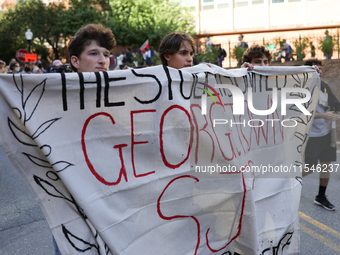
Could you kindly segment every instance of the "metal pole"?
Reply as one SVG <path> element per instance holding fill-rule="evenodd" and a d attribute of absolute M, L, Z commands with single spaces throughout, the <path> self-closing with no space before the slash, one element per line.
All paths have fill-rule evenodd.
<path fill-rule="evenodd" d="M 31 40 L 28 40 L 28 52 L 31 53 Z"/>

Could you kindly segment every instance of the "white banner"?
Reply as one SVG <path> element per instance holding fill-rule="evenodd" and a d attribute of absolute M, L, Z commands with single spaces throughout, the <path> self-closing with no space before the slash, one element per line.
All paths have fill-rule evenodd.
<path fill-rule="evenodd" d="M 141 254 L 155 255 L 162 254 L 234 254 L 299 254 L 299 208 L 304 151 L 312 118 L 303 111 L 313 113 L 317 101 L 319 78 L 313 67 L 256 67 L 254 71 L 247 73 L 246 69 L 225 70 L 216 66 L 200 65 L 180 70 L 159 66 L 141 69 L 91 73 L 43 74 L 37 75 L 0 75 L 0 136 L 3 149 L 37 196 L 62 254 L 118 254 L 122 255 Z M 311 99 L 306 101 L 306 91 L 310 91 Z"/>

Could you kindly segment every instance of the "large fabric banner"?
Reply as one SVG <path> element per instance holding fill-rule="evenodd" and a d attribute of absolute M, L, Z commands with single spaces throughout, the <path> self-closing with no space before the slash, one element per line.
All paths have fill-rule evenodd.
<path fill-rule="evenodd" d="M 304 151 L 318 96 L 320 80 L 313 67 L 256 67 L 251 73 L 243 69 L 225 70 L 216 66 L 200 65 L 179 70 L 162 66 L 109 72 L 26 75 L 0 75 L 0 131 L 1 145 L 10 159 L 35 193 L 62 254 L 117 254 L 121 255 L 142 254 L 148 255 L 235 254 L 299 254 L 299 208 Z"/>

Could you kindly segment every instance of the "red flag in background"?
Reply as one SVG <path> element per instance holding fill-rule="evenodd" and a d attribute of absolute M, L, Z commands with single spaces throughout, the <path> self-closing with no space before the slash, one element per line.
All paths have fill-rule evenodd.
<path fill-rule="evenodd" d="M 140 48 L 140 50 L 144 53 L 146 50 L 147 47 L 148 49 L 150 45 L 149 44 L 149 40 L 147 39 Z"/>

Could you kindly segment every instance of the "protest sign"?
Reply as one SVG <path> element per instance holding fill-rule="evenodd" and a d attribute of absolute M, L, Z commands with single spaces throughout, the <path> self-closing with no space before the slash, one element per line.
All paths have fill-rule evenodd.
<path fill-rule="evenodd" d="M 62 254 L 266 254 L 297 254 L 299 250 L 299 231 L 298 210 L 300 198 L 303 155 L 318 95 L 319 78 L 313 67 L 257 68 L 248 73 L 245 69 L 225 70 L 216 66 L 201 65 L 180 70 L 160 66 L 147 68 L 93 73 L 62 73 L 34 75 L 0 75 L 0 133 L 1 145 L 15 166 L 28 183 L 39 200 Z M 228 84 L 236 87 L 234 92 L 224 86 Z"/>

